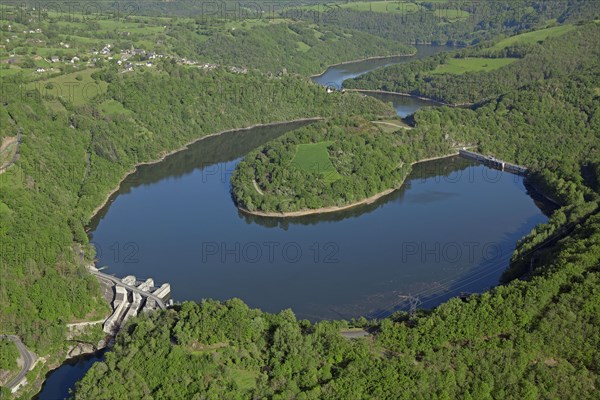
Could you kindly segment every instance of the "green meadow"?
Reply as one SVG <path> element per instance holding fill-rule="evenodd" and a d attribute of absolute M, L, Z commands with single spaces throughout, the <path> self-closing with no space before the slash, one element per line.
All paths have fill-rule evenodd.
<path fill-rule="evenodd" d="M 113 99 L 110 99 L 105 101 L 98 105 L 99 110 L 106 115 L 116 115 L 121 114 L 130 115 L 134 113 L 130 110 L 126 109 L 121 103 Z"/>
<path fill-rule="evenodd" d="M 560 36 L 576 29 L 575 25 L 560 25 L 554 27 L 543 29 L 533 31 L 509 37 L 495 44 L 491 49 L 494 50 L 500 50 L 509 46 L 517 44 L 531 44 L 546 40 L 547 38 L 552 37 Z"/>
<path fill-rule="evenodd" d="M 328 148 L 333 142 L 331 141 L 325 141 L 312 144 L 302 144 L 298 145 L 295 156 L 292 161 L 292 165 L 301 170 L 308 172 L 320 172 L 325 175 L 326 181 L 333 182 L 341 177 L 333 165 L 329 157 Z"/>
<path fill-rule="evenodd" d="M 515 58 L 449 58 L 446 63 L 440 65 L 434 70 L 429 73 L 432 74 L 461 74 L 469 72 L 489 72 L 504 67 L 518 60 Z"/>
<path fill-rule="evenodd" d="M 95 97 L 106 92 L 108 84 L 102 80 L 95 81 L 91 75 L 98 70 L 93 68 L 58 76 L 45 80 L 38 81 L 28 84 L 28 89 L 32 90 L 37 89 L 43 96 L 46 102 L 57 102 L 60 97 L 76 106 L 80 106 L 85 104 Z"/>

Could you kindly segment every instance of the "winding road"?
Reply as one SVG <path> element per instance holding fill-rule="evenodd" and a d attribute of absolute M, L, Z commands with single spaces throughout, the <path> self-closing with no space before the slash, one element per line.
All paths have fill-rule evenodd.
<path fill-rule="evenodd" d="M 30 352 L 27 348 L 22 342 L 18 336 L 12 335 L 0 335 L 0 339 L 4 339 L 13 341 L 17 347 L 23 360 L 23 364 L 22 371 L 5 386 L 14 392 L 22 382 L 28 372 L 32 369 L 34 365 L 36 360 L 36 355 Z"/>

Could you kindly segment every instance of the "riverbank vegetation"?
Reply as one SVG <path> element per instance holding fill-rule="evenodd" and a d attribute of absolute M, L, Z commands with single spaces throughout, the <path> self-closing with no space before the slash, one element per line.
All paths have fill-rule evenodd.
<path fill-rule="evenodd" d="M 248 154 L 237 166 L 232 177 L 232 192 L 239 206 L 249 211 L 288 213 L 292 212 L 314 210 L 330 207 L 341 207 L 358 202 L 400 186 L 409 172 L 411 164 L 421 158 L 447 154 L 451 151 L 449 143 L 439 138 L 429 137 L 419 130 L 407 132 L 403 129 L 393 133 L 386 133 L 380 126 L 360 117 L 350 118 L 340 117 L 308 126 L 291 132 Z"/>
<path fill-rule="evenodd" d="M 561 0 L 549 2 L 544 0 L 486 0 L 471 2 L 443 1 L 372 1 L 351 1 L 338 4 L 325 4 L 318 6 L 305 6 L 304 11 L 292 14 L 299 18 L 309 21 L 317 21 L 322 25 L 348 28 L 365 32 L 391 40 L 396 40 L 408 43 L 461 46 L 476 45 L 484 41 L 495 39 L 502 35 L 510 36 L 537 28 L 543 28 L 552 23 L 575 23 L 600 17 L 596 4 L 592 1 L 575 1 Z"/>

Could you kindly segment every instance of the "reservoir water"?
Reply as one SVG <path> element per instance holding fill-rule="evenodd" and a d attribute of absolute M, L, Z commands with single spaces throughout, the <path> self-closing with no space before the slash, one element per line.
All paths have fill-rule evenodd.
<path fill-rule="evenodd" d="M 155 165 L 142 167 L 124 181 L 107 206 L 91 221 L 90 236 L 98 250 L 98 266 L 108 266 L 107 272 L 118 276 L 135 275 L 141 278 L 152 277 L 157 283 L 170 282 L 175 301 L 239 297 L 251 306 L 274 312 L 291 307 L 298 317 L 316 320 L 325 318 L 382 317 L 397 309 L 404 309 L 418 297 L 421 307 L 432 307 L 459 293 L 481 291 L 497 284 L 518 239 L 547 219 L 529 195 L 521 177 L 493 170 L 456 157 L 417 165 L 401 189 L 375 203 L 339 213 L 283 220 L 253 217 L 238 212 L 231 199 L 229 178 L 240 158 L 253 149 L 301 124 L 292 124 L 231 133 L 205 139 Z M 104 351 L 68 362 L 49 374 L 38 398 L 42 400 L 65 398 L 92 365 L 104 358 Z M 446 47 L 420 46 L 417 56 L 371 60 L 332 67 L 314 80 L 319 83 L 339 87 L 344 80 L 383 66 L 412 60 L 443 51 Z M 394 106 L 399 116 L 405 117 L 421 108 L 437 104 L 405 96 L 372 94 Z"/>
<path fill-rule="evenodd" d="M 75 386 L 76 382 L 83 378 L 87 372 L 95 362 L 103 361 L 106 350 L 102 350 L 93 354 L 79 357 L 67 361 L 57 369 L 48 374 L 47 378 L 44 383 L 40 393 L 33 398 L 36 400 L 58 400 L 70 397 L 70 392 L 75 390 Z"/>
<path fill-rule="evenodd" d="M 445 46 L 417 45 L 417 53 L 413 56 L 386 57 L 367 59 L 362 61 L 340 64 L 329 67 L 325 72 L 312 78 L 317 83 L 338 89 L 342 87 L 343 81 L 358 77 L 376 69 L 392 65 L 410 62 L 428 57 L 442 52 L 451 50 L 453 48 Z"/>
<path fill-rule="evenodd" d="M 441 52 L 448 51 L 453 48 L 445 46 L 417 45 L 417 54 L 413 56 L 389 57 L 372 59 L 329 67 L 323 74 L 313 77 L 314 81 L 324 86 L 341 89 L 344 80 L 358 77 L 376 69 L 382 68 L 387 66 L 409 62 L 437 54 Z M 426 107 L 439 106 L 439 103 L 425 100 L 413 97 L 383 93 L 369 93 L 367 94 L 387 103 L 391 103 L 400 117 L 404 118 L 422 108 Z"/>
<path fill-rule="evenodd" d="M 478 292 L 496 285 L 518 240 L 546 218 L 528 194 L 521 177 L 475 164 L 458 157 L 418 164 L 401 189 L 375 203 L 343 212 L 289 219 L 254 217 L 239 212 L 231 199 L 229 178 L 240 158 L 250 150 L 292 128 L 284 125 L 230 133 L 205 139 L 155 165 L 144 166 L 125 180 L 108 208 L 99 213 L 91 228 L 91 238 L 98 250 L 98 265 L 108 267 L 107 272 L 119 276 L 134 275 L 141 278 L 152 277 L 157 283 L 170 282 L 174 300 L 226 299 L 239 297 L 251 306 L 272 312 L 291 307 L 299 318 L 312 319 L 380 316 L 406 305 L 407 296 L 418 296 L 425 307 L 434 306 L 450 296 L 465 292 Z"/>

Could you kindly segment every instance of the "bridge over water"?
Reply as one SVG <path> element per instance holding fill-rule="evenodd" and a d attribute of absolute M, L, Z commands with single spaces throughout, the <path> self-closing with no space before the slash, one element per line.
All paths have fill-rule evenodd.
<path fill-rule="evenodd" d="M 474 160 L 480 162 L 485 165 L 498 169 L 521 175 L 526 175 L 528 171 L 528 168 L 515 164 L 498 159 L 491 156 L 486 156 L 482 154 L 470 151 L 464 148 L 459 150 L 459 154 L 463 157 Z"/>

